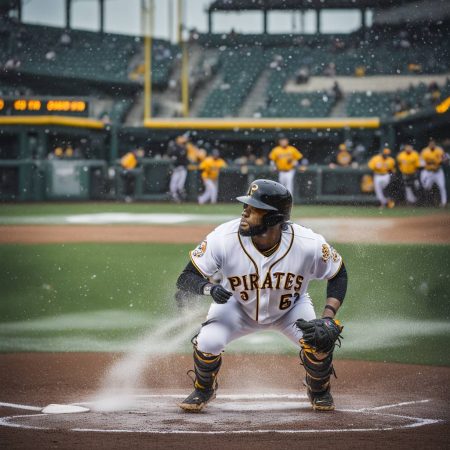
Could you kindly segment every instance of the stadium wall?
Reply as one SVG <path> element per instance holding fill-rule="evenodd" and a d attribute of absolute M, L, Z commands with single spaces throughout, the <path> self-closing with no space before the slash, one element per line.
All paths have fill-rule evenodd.
<path fill-rule="evenodd" d="M 296 199 L 297 203 L 349 202 L 374 203 L 374 194 L 361 192 L 362 180 L 369 172 L 366 166 L 354 168 L 331 168 L 323 164 L 323 154 L 347 139 L 366 140 L 372 154 L 387 143 L 395 152 L 397 143 L 413 139 L 422 144 L 430 135 L 439 138 L 440 133 L 445 135 L 450 117 L 449 111 L 445 112 L 428 121 L 421 117 L 409 118 L 383 123 L 376 118 L 360 119 L 321 120 L 317 119 L 307 120 L 162 120 L 146 122 L 144 127 L 132 128 L 119 128 L 86 118 L 48 116 L 0 117 L 0 201 L 82 200 L 119 200 L 124 198 L 119 158 L 125 153 L 140 146 L 164 153 L 169 140 L 189 130 L 196 139 L 228 142 L 234 153 L 226 156 L 238 157 L 250 142 L 270 148 L 281 131 L 317 158 L 296 174 Z M 166 201 L 170 175 L 170 161 L 159 158 L 144 158 L 136 182 L 136 199 L 147 201 Z M 247 186 L 250 181 L 258 177 L 274 178 L 276 174 L 267 166 L 240 165 L 227 168 L 221 175 L 219 201 L 230 201 Z M 85 159 L 65 160 L 53 160 L 47 159 L 57 140 L 86 142 Z M 187 183 L 187 199 L 195 202 L 203 184 L 194 165 L 189 172 Z"/>

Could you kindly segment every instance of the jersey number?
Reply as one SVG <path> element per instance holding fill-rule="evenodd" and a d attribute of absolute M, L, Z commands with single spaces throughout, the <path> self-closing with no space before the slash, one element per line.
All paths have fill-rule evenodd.
<path fill-rule="evenodd" d="M 280 299 L 280 303 L 279 306 L 280 310 L 284 310 L 289 308 L 291 306 L 292 302 L 291 298 L 293 297 L 294 299 L 294 303 L 296 303 L 300 296 L 299 292 L 294 294 L 283 294 Z"/>

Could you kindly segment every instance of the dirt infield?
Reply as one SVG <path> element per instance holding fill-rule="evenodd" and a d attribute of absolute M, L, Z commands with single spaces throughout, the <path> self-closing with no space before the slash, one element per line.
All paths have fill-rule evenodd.
<path fill-rule="evenodd" d="M 337 361 L 336 368 L 339 378 L 333 382 L 337 410 L 332 413 L 316 413 L 311 411 L 301 384 L 302 372 L 296 357 L 265 355 L 226 355 L 221 375 L 219 396 L 203 413 L 194 415 L 181 412 L 176 404 L 192 387 L 185 373 L 191 366 L 191 356 L 175 355 L 163 358 L 148 367 L 143 385 L 133 405 L 121 411 L 47 415 L 26 408 L 41 407 L 51 403 L 87 402 L 95 410 L 95 403 L 90 403 L 107 369 L 121 355 L 82 353 L 47 354 L 43 353 L 0 355 L 0 382 L 2 387 L 0 402 L 0 443 L 3 448 L 114 448 L 123 447 L 236 449 L 241 448 L 318 448 L 353 448 L 370 447 L 399 448 L 444 448 L 448 445 L 450 412 L 448 407 L 450 378 L 450 368 L 349 361 Z"/>
<path fill-rule="evenodd" d="M 201 241 L 216 225 L 189 225 L 184 225 L 69 225 L 27 225 L 1 226 L 0 243 L 30 243 L 111 242 L 143 242 L 166 243 L 193 243 Z M 442 214 L 421 217 L 395 218 L 363 218 L 307 219 L 296 221 L 305 225 L 326 236 L 330 242 L 371 243 L 450 243 L 450 215 Z"/>

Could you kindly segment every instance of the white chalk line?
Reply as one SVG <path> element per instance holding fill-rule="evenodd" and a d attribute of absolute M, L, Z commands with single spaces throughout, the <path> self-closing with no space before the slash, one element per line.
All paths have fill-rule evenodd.
<path fill-rule="evenodd" d="M 41 411 L 42 409 L 42 407 L 38 407 L 34 406 L 26 405 L 12 403 L 0 402 L 0 407 L 6 407 L 10 408 L 26 410 L 35 411 Z"/>
<path fill-rule="evenodd" d="M 371 407 L 363 408 L 359 410 L 360 412 L 369 411 L 374 411 L 403 406 L 406 406 L 416 404 L 427 403 L 431 401 L 430 399 L 423 399 L 425 400 L 421 400 L 413 401 L 403 402 L 375 407 Z"/>
<path fill-rule="evenodd" d="M 413 421 L 412 423 L 402 425 L 370 428 L 350 428 L 328 429 L 304 429 L 300 430 L 286 429 L 225 430 L 209 431 L 187 430 L 140 430 L 118 429 L 74 428 L 67 430 L 75 432 L 118 433 L 159 434 L 181 434 L 204 435 L 241 434 L 262 434 L 266 433 L 289 434 L 316 433 L 370 432 L 385 431 L 389 431 L 408 428 L 414 428 L 444 422 L 442 419 L 430 419 L 387 413 L 381 413 L 375 411 L 396 407 L 431 402 L 430 398 L 422 400 L 412 401 L 358 409 L 337 409 L 336 411 L 355 413 L 372 414 L 388 417 L 398 418 Z M 51 430 L 52 428 L 41 426 L 36 426 L 14 423 L 13 420 L 30 417 L 43 416 L 48 416 L 48 414 L 42 414 L 24 415 L 13 415 L 0 418 L 0 426 L 23 429 L 44 430 Z M 222 394 L 217 398 L 238 399 L 246 399 L 289 398 L 293 399 L 304 398 L 303 394 Z M 173 394 L 143 394 L 135 396 L 142 398 L 181 398 L 181 395 Z M 33 406 L 0 402 L 0 406 L 15 407 L 19 409 L 38 410 L 40 412 L 41 408 Z M 78 403 L 71 403 L 74 405 L 81 405 L 92 404 L 96 402 L 82 402 Z"/>

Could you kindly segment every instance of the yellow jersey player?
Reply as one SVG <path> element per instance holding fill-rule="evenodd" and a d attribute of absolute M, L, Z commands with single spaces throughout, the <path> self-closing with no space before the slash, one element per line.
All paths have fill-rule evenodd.
<path fill-rule="evenodd" d="M 135 194 L 136 184 L 136 180 L 141 170 L 138 167 L 139 163 L 139 159 L 143 158 L 144 154 L 144 150 L 138 149 L 127 153 L 121 158 L 120 163 L 122 168 L 121 175 L 123 182 L 123 192 L 127 203 L 132 201 Z"/>
<path fill-rule="evenodd" d="M 435 183 L 437 185 L 440 193 L 440 203 L 441 207 L 445 207 L 447 200 L 447 196 L 444 172 L 443 173 L 442 164 L 449 160 L 443 149 L 436 145 L 435 139 L 430 139 L 428 146 L 422 150 L 420 156 L 423 162 L 424 168 L 421 173 L 421 184 L 426 191 L 430 191 Z"/>
<path fill-rule="evenodd" d="M 420 160 L 419 153 L 413 149 L 412 145 L 407 144 L 397 156 L 397 162 L 400 173 L 401 173 L 405 189 L 405 196 L 408 204 L 416 204 L 417 198 L 415 192 L 420 186 L 418 180 L 418 171 L 420 167 Z"/>
<path fill-rule="evenodd" d="M 385 190 L 391 182 L 392 174 L 395 170 L 395 160 L 390 156 L 392 151 L 388 148 L 384 148 L 381 153 L 372 157 L 368 162 L 368 166 L 374 173 L 374 187 L 377 198 L 380 203 L 380 208 L 389 207 L 387 208 L 392 208 L 395 204 L 393 200 L 385 196 Z"/>
<path fill-rule="evenodd" d="M 221 158 L 218 150 L 214 149 L 211 156 L 206 157 L 200 164 L 199 167 L 202 172 L 201 174 L 205 189 L 204 193 L 198 197 L 199 204 L 203 204 L 209 201 L 214 204 L 217 203 L 218 191 L 218 181 L 220 170 L 227 166 L 226 162 Z"/>
<path fill-rule="evenodd" d="M 270 153 L 269 158 L 271 162 L 271 165 L 275 166 L 279 174 L 279 183 L 285 186 L 293 195 L 294 185 L 295 167 L 297 166 L 299 161 L 304 157 L 299 150 L 289 144 L 289 140 L 285 137 L 281 137 L 278 142 L 278 146 L 274 147 Z"/>
<path fill-rule="evenodd" d="M 330 168 L 335 168 L 336 166 L 343 167 L 348 167 L 351 165 L 352 161 L 352 156 L 350 152 L 349 152 L 345 143 L 341 143 L 338 148 L 338 151 L 335 157 L 335 161 L 331 162 L 329 165 Z"/>

